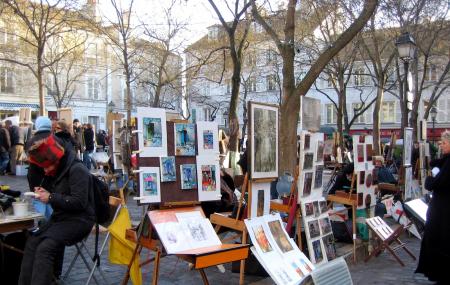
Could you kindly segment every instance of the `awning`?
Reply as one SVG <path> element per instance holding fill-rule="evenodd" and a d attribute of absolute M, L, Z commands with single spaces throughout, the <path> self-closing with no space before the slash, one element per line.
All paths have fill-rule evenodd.
<path fill-rule="evenodd" d="M 30 108 L 33 110 L 39 110 L 39 105 L 37 104 L 32 104 L 14 103 L 0 102 L 0 110 L 18 111 L 19 110 L 22 108 Z"/>

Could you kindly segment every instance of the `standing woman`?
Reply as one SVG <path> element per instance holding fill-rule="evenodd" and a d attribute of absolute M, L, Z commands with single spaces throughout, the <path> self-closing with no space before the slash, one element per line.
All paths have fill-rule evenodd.
<path fill-rule="evenodd" d="M 432 196 L 427 213 L 424 236 L 422 240 L 421 248 L 418 266 L 415 273 L 423 273 L 431 281 L 438 282 L 435 284 L 450 284 L 450 278 L 448 262 L 450 259 L 450 131 L 444 131 L 441 136 L 441 140 L 439 143 L 441 150 L 442 158 L 431 161 L 432 175 L 426 178 L 425 183 L 425 188 L 432 192 Z"/>

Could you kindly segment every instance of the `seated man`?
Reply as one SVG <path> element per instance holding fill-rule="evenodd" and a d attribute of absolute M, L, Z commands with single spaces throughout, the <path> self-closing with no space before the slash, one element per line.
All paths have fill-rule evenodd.
<path fill-rule="evenodd" d="M 330 189 L 328 193 L 329 194 L 334 194 L 338 190 L 344 190 L 347 192 L 351 191 L 350 190 L 352 177 L 354 171 L 354 167 L 353 164 L 348 164 L 348 165 L 344 167 L 340 174 L 338 175 L 334 184 Z"/>
<path fill-rule="evenodd" d="M 19 280 L 19 285 L 38 284 L 46 285 L 52 283 L 54 272 L 54 266 L 59 254 L 65 246 L 72 245 L 80 241 L 89 234 L 95 222 L 95 213 L 93 203 L 93 194 L 89 191 L 92 181 L 88 170 L 81 162 L 75 159 L 75 154 L 72 150 L 63 148 L 63 142 L 48 132 L 35 135 L 29 145 L 28 154 L 30 163 L 42 168 L 45 175 L 40 185 L 34 188 L 37 197 L 41 202 L 50 204 L 54 210 L 49 221 L 38 229 L 27 241 L 24 252 Z M 46 189 L 41 186 L 46 185 Z"/>
<path fill-rule="evenodd" d="M 381 156 L 374 156 L 373 159 L 375 163 L 374 178 L 374 184 L 381 183 L 397 184 L 398 182 L 393 175 L 389 170 L 384 164 L 384 158 Z"/>

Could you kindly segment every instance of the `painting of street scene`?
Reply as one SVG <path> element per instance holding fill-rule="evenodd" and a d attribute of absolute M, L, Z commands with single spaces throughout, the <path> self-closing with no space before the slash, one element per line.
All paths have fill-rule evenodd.
<path fill-rule="evenodd" d="M 211 130 L 204 130 L 203 133 L 203 148 L 206 149 L 213 149 L 213 145 L 214 141 L 213 131 Z"/>
<path fill-rule="evenodd" d="M 201 168 L 202 173 L 201 178 L 202 179 L 201 183 L 202 187 L 202 191 L 216 191 L 216 166 L 214 165 L 202 165 Z"/>
<path fill-rule="evenodd" d="M 195 145 L 195 124 L 187 124 L 181 123 L 183 124 L 175 124 L 175 154 L 181 156 L 195 156 L 196 152 Z"/>
<path fill-rule="evenodd" d="M 161 118 L 157 118 L 145 117 L 143 119 L 143 129 L 144 147 L 161 147 L 162 145 L 162 135 Z"/>
<path fill-rule="evenodd" d="M 180 165 L 181 185 L 181 189 L 186 190 L 193 189 L 197 189 L 196 167 L 196 165 L 194 164 L 182 164 L 184 165 Z"/>
<path fill-rule="evenodd" d="M 157 173 L 150 172 L 148 173 L 143 173 L 143 179 L 144 183 L 143 187 L 144 191 L 143 191 L 144 196 L 154 196 L 158 194 L 158 188 Z"/>
<path fill-rule="evenodd" d="M 167 157 L 161 157 L 160 160 L 161 178 L 161 182 L 171 182 L 176 181 L 176 175 L 175 158 L 174 156 L 171 156 Z"/>

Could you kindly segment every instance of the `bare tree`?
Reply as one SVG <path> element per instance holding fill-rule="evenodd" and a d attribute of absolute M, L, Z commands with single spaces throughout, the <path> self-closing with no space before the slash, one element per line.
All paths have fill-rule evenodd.
<path fill-rule="evenodd" d="M 44 79 L 45 69 L 59 61 L 72 51 L 78 47 L 78 45 L 68 45 L 49 61 L 45 61 L 44 57 L 47 44 L 50 39 L 62 37 L 66 34 L 73 32 L 73 26 L 78 15 L 73 8 L 76 8 L 77 4 L 75 0 L 57 0 L 53 1 L 47 0 L 26 1 L 18 0 L 1 0 L 3 10 L 2 19 L 6 22 L 15 25 L 14 34 L 19 40 L 18 49 L 13 50 L 15 57 L 8 53 L 4 53 L 0 56 L 0 60 L 26 67 L 32 72 L 37 81 L 40 107 L 40 115 L 46 114 L 45 101 L 45 84 Z M 18 57 L 18 50 L 20 54 Z"/>
<path fill-rule="evenodd" d="M 378 0 L 368 0 L 364 1 L 362 10 L 358 18 L 356 18 L 350 26 L 339 34 L 331 46 L 326 47 L 323 51 L 313 63 L 304 78 L 297 85 L 295 81 L 294 66 L 296 35 L 295 31 L 296 25 L 301 26 L 303 24 L 313 29 L 319 22 L 325 18 L 328 12 L 327 9 L 334 9 L 333 2 L 326 5 L 321 5 L 319 9 L 309 13 L 308 7 L 306 2 L 302 2 L 300 9 L 297 9 L 297 0 L 289 0 L 285 14 L 285 23 L 283 31 L 284 35 L 279 34 L 261 15 L 260 10 L 254 2 L 252 10 L 255 19 L 262 25 L 277 47 L 280 54 L 283 60 L 283 97 L 281 109 L 280 132 L 280 146 L 279 169 L 280 173 L 287 171 L 294 173 L 296 161 L 293 157 L 296 157 L 296 148 L 298 116 L 300 108 L 300 96 L 305 95 L 320 74 L 332 58 L 352 40 L 365 25 L 372 15 L 378 3 Z M 300 13 L 304 12 L 302 19 L 298 24 L 296 16 L 297 10 Z"/>

